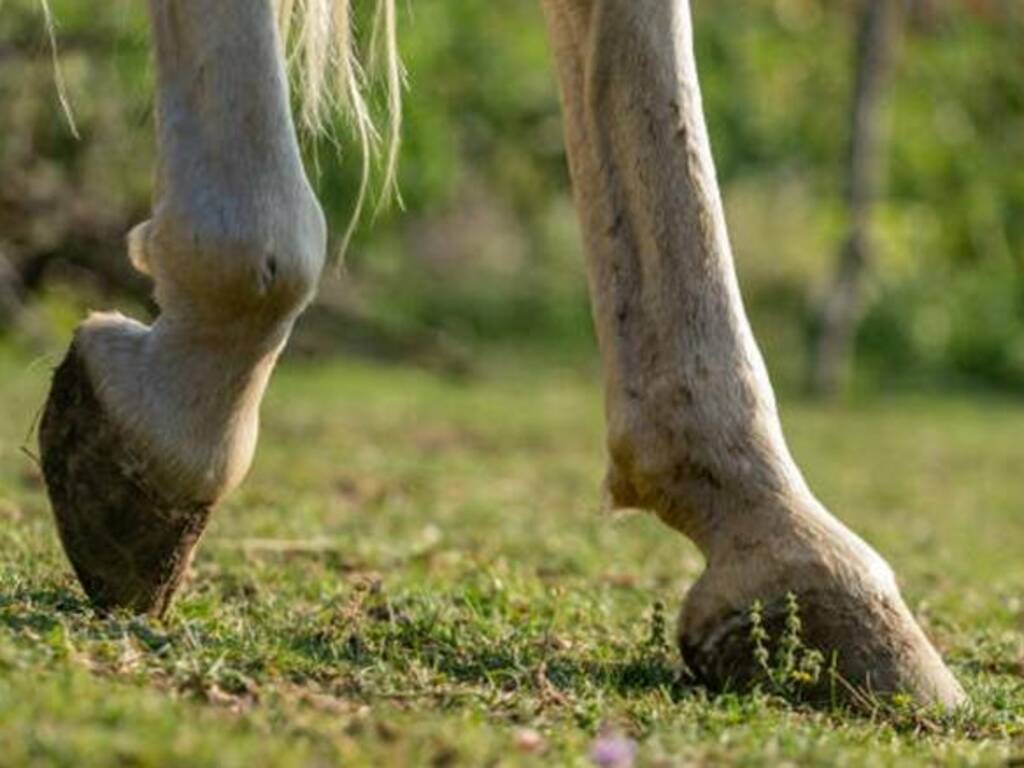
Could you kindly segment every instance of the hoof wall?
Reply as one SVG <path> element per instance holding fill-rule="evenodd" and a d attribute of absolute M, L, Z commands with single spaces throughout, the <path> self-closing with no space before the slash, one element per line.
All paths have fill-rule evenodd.
<path fill-rule="evenodd" d="M 714 690 L 745 689 L 772 681 L 761 658 L 776 675 L 780 645 L 798 637 L 800 649 L 820 652 L 820 675 L 789 687 L 796 697 L 818 704 L 842 703 L 866 710 L 897 694 L 909 696 L 916 704 L 954 710 L 966 702 L 965 694 L 898 596 L 863 596 L 836 589 L 808 589 L 764 602 L 758 617 L 762 632 L 759 651 L 753 611 L 727 613 L 697 636 L 680 633 L 680 645 L 684 660 L 699 680 Z"/>
<path fill-rule="evenodd" d="M 211 508 L 208 504 L 170 498 L 152 481 L 145 460 L 132 450 L 99 401 L 79 352 L 73 342 L 65 358 L 55 372 L 40 426 L 39 439 L 44 477 L 63 547 L 90 601 L 99 609 L 121 608 L 159 616 L 164 613 L 183 577 L 207 523 Z"/>

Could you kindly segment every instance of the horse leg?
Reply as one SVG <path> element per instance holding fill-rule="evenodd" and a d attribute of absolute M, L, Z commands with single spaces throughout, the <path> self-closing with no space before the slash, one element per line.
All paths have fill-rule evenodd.
<path fill-rule="evenodd" d="M 77 330 L 67 356 L 56 372 L 39 431 L 43 470 L 64 548 L 89 597 L 98 607 L 124 607 L 141 612 L 163 613 L 184 573 L 214 504 L 241 481 L 249 467 L 257 439 L 259 406 L 267 381 L 297 315 L 311 298 L 324 260 L 325 228 L 322 214 L 305 176 L 292 123 L 283 62 L 271 0 L 149 0 L 155 50 L 158 171 L 152 218 L 128 236 L 132 263 L 153 277 L 160 314 L 151 328 L 115 313 L 92 314 Z"/>
<path fill-rule="evenodd" d="M 884 694 L 907 692 L 920 702 L 952 707 L 964 701 L 963 691 L 926 638 L 900 596 L 891 569 L 877 553 L 830 514 L 811 494 L 785 443 L 770 382 L 746 318 L 735 273 L 701 102 L 688 0 L 542 0 L 561 86 L 569 164 L 586 248 L 594 319 L 604 367 L 609 465 L 606 488 L 614 505 L 649 508 L 696 543 L 706 559 L 706 570 L 687 595 L 680 614 L 678 637 L 687 664 L 710 685 L 743 684 L 759 672 L 750 637 L 750 607 L 758 599 L 767 624 L 780 624 L 794 595 L 802 621 L 802 639 L 835 660 L 835 672 L 853 688 Z"/>

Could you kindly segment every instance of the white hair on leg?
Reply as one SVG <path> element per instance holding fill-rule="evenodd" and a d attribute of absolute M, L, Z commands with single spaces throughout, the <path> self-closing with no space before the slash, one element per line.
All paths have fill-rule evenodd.
<path fill-rule="evenodd" d="M 58 100 L 72 136 L 76 139 L 80 138 L 73 112 L 68 96 L 62 69 L 60 63 L 57 43 L 56 26 L 48 0 L 40 0 L 40 6 L 43 16 L 44 24 L 49 43 L 54 77 Z"/>
<path fill-rule="evenodd" d="M 372 156 L 382 153 L 383 176 L 377 211 L 391 198 L 399 199 L 396 178 L 401 126 L 401 93 L 404 83 L 404 74 L 398 51 L 395 0 L 378 0 L 368 49 L 369 71 L 383 81 L 386 94 L 387 126 L 382 137 L 375 124 L 365 94 L 368 78 L 359 58 L 352 12 L 352 0 L 274 0 L 281 38 L 299 97 L 299 122 L 309 135 L 326 135 L 335 116 L 342 115 L 350 121 L 360 147 L 362 163 L 361 180 L 351 220 L 343 237 L 340 252 L 345 252 L 362 214 L 369 191 Z"/>
<path fill-rule="evenodd" d="M 393 197 L 401 204 L 400 194 L 397 185 L 397 168 L 402 120 L 402 90 L 405 84 L 405 73 L 398 53 L 396 9 L 393 0 L 384 0 L 378 3 L 370 49 L 370 71 L 380 72 L 386 85 L 388 126 L 386 141 L 383 184 L 377 208 L 378 213 L 383 204 Z"/>

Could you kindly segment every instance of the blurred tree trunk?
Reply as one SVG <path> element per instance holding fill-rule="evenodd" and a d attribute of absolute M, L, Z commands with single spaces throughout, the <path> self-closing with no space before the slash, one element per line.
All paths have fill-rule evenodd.
<path fill-rule="evenodd" d="M 17 273 L 4 254 L 0 250 L 0 333 L 2 333 L 14 323 L 21 309 L 20 290 L 20 280 Z"/>
<path fill-rule="evenodd" d="M 854 66 L 855 72 L 852 98 L 846 194 L 848 232 L 839 254 L 831 287 L 820 306 L 810 351 L 809 388 L 815 395 L 832 395 L 838 391 L 849 368 L 853 344 L 861 314 L 865 279 L 874 259 L 869 229 L 871 209 L 878 192 L 884 161 L 882 100 L 892 61 L 894 40 L 898 24 L 898 0 L 862 0 L 858 12 Z"/>

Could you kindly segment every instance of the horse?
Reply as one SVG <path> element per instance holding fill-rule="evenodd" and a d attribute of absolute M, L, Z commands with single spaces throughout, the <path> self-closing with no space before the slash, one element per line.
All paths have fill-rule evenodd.
<path fill-rule="evenodd" d="M 771 383 L 743 307 L 702 104 L 688 0 L 541 0 L 560 88 L 569 171 L 585 249 L 594 323 L 603 365 L 608 466 L 604 489 L 610 506 L 646 509 L 697 544 L 707 566 L 683 600 L 677 638 L 686 665 L 711 687 L 749 683 L 758 671 L 750 646 L 750 606 L 758 600 L 766 626 L 783 622 L 791 601 L 798 602 L 804 641 L 833 659 L 833 677 L 851 691 L 907 695 L 919 703 L 955 709 L 967 696 L 914 619 L 884 558 L 825 509 L 810 490 L 786 445 Z M 321 131 L 335 106 L 345 111 L 363 145 L 363 181 L 355 196 L 357 216 L 367 198 L 366 176 L 374 142 L 384 143 L 385 188 L 393 186 L 400 130 L 402 71 L 396 43 L 394 0 L 377 0 L 372 49 L 387 85 L 390 120 L 379 132 L 364 99 L 365 76 L 356 53 L 349 0 L 148 0 L 156 73 L 157 174 L 151 218 L 133 229 L 126 240 L 132 265 L 152 278 L 159 315 L 150 327 L 114 312 L 92 314 L 77 328 L 66 356 L 55 372 L 40 428 L 41 461 L 62 544 L 85 591 L 96 606 L 161 615 L 171 603 L 215 505 L 243 480 L 256 449 L 261 398 L 294 323 L 313 296 L 326 259 L 325 220 L 302 164 L 295 123 Z M 294 77 L 301 107 L 293 118 L 289 73 Z"/>

